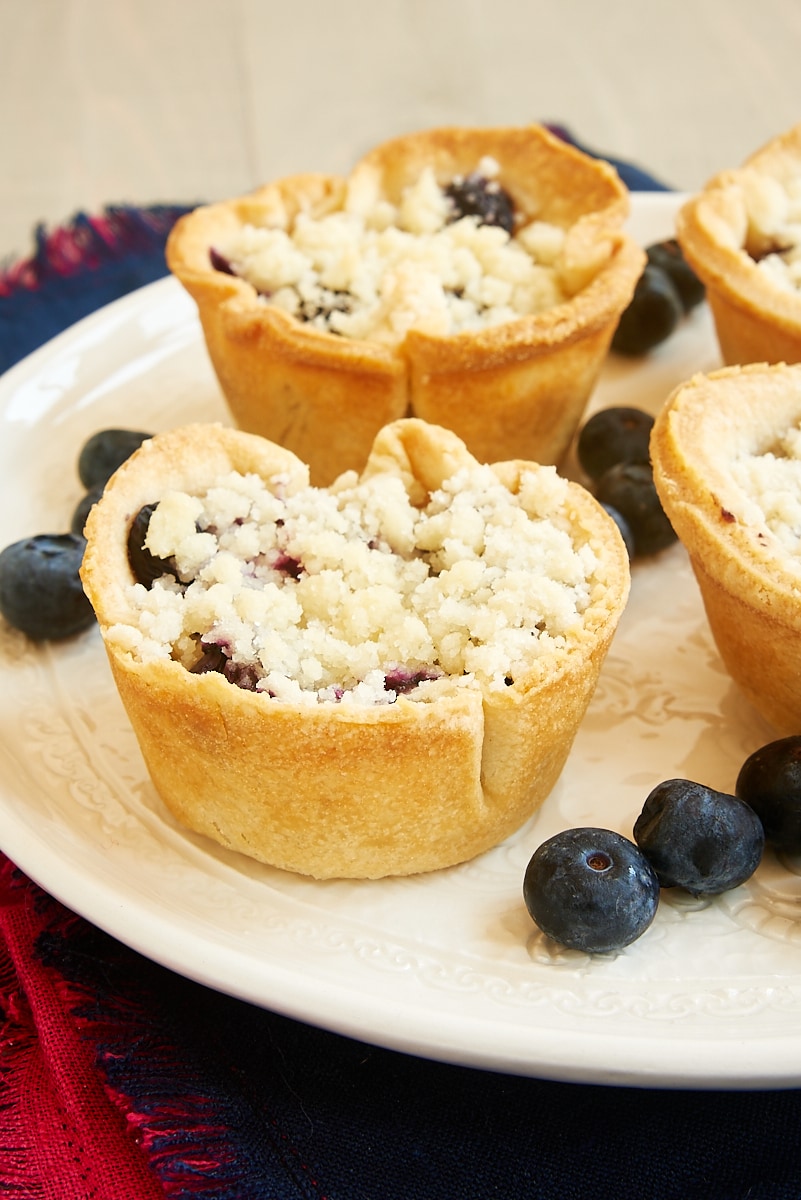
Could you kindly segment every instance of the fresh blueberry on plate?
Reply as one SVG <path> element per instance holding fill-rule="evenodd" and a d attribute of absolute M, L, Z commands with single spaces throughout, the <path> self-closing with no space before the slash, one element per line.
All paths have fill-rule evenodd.
<path fill-rule="evenodd" d="M 87 628 L 95 622 L 94 611 L 83 590 L 79 574 L 86 543 L 82 535 L 67 534 L 42 534 L 22 539 L 4 548 L 0 554 L 0 611 L 9 623 L 35 641 L 63 639 Z"/>
<path fill-rule="evenodd" d="M 676 542 L 676 534 L 662 506 L 657 493 L 650 464 L 642 462 L 620 462 L 605 472 L 598 481 L 595 490 L 595 496 L 601 504 L 610 506 L 618 511 L 626 521 L 632 534 L 636 557 L 653 555 Z"/>
<path fill-rule="evenodd" d="M 151 434 L 127 429 L 110 428 L 98 431 L 85 442 L 78 456 L 78 475 L 87 492 L 99 488 L 103 488 L 111 476 Z"/>
<path fill-rule="evenodd" d="M 608 470 L 619 463 L 649 463 L 649 441 L 655 418 L 642 410 L 628 406 L 611 406 L 595 413 L 585 422 L 578 436 L 576 450 L 579 463 L 590 479 L 597 481 Z"/>
<path fill-rule="evenodd" d="M 755 810 L 764 828 L 766 840 L 780 850 L 793 855 L 801 854 L 801 735 L 792 735 L 768 743 L 749 756 L 742 765 L 735 786 L 735 793 Z"/>
<path fill-rule="evenodd" d="M 651 263 L 647 263 L 637 284 L 631 301 L 622 314 L 612 339 L 611 346 L 617 353 L 628 356 L 641 356 L 667 339 L 675 330 L 684 313 L 682 301 L 675 285 L 665 271 Z"/>
<path fill-rule="evenodd" d="M 73 512 L 70 525 L 70 529 L 73 534 L 82 536 L 89 513 L 94 505 L 101 498 L 104 489 L 100 487 L 87 492 L 81 499 L 76 506 Z"/>
<path fill-rule="evenodd" d="M 760 863 L 765 840 L 762 824 L 754 809 L 740 798 L 685 779 L 671 779 L 661 783 L 651 791 L 634 826 L 634 839 L 655 870 L 662 887 L 680 887 L 694 895 L 715 895 L 729 890 L 749 879 Z"/>
<path fill-rule="evenodd" d="M 648 262 L 664 271 L 668 276 L 678 292 L 684 312 L 687 313 L 703 301 L 706 293 L 704 285 L 687 261 L 676 238 L 669 238 L 649 245 L 646 249 Z"/>
<path fill-rule="evenodd" d="M 621 949 L 642 935 L 655 918 L 659 897 L 659 883 L 653 868 L 635 844 L 616 832 L 601 828 L 587 827 L 566 830 L 545 841 L 533 854 L 524 876 L 523 897 L 530 916 L 545 934 L 565 947 L 591 953 L 605 953 Z"/>

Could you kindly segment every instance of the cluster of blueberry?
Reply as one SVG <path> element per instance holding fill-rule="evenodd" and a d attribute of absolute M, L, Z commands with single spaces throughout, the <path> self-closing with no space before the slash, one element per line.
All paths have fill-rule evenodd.
<path fill-rule="evenodd" d="M 704 299 L 705 288 L 685 259 L 678 241 L 673 237 L 646 247 L 647 262 L 635 289 L 631 302 L 621 316 L 611 344 L 614 351 L 627 356 L 640 356 L 667 339 L 676 329 L 681 319 Z"/>
<path fill-rule="evenodd" d="M 533 853 L 524 875 L 523 896 L 529 913 L 542 932 L 563 946 L 588 953 L 606 953 L 624 948 L 641 936 L 654 921 L 662 888 L 681 888 L 693 895 L 717 895 L 743 884 L 759 866 L 766 841 L 782 854 L 801 855 L 801 736 L 795 735 L 771 742 L 750 755 L 740 768 L 733 795 L 682 778 L 665 781 L 651 791 L 633 827 L 633 841 L 612 830 L 591 827 L 568 829 L 548 839 Z"/>
<path fill-rule="evenodd" d="M 108 478 L 150 434 L 122 429 L 107 429 L 92 435 L 81 448 L 77 464 L 78 474 L 85 491 L 72 516 L 69 532 L 39 534 L 16 541 L 0 551 L 0 612 L 9 623 L 35 641 L 64 639 L 93 625 L 95 618 L 94 612 L 84 592 L 79 574 L 86 542 L 82 532 L 89 511 L 101 494 Z"/>
<path fill-rule="evenodd" d="M 654 420 L 650 414 L 632 407 L 618 406 L 601 410 L 589 419 L 579 432 L 576 448 L 579 464 L 591 482 L 595 496 L 617 523 L 632 559 L 654 554 L 676 541 L 676 535 L 662 507 L 654 484 L 649 452 L 649 439 Z"/>

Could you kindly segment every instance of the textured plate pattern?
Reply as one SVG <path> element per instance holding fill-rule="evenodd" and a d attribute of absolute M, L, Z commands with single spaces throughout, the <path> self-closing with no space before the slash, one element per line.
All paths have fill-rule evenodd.
<path fill-rule="evenodd" d="M 728 895 L 706 902 L 666 892 L 651 930 L 622 954 L 593 958 L 557 949 L 536 933 L 522 903 L 521 881 L 530 854 L 545 837 L 569 825 L 602 823 L 628 835 L 649 788 L 668 776 L 687 776 L 730 791 L 744 757 L 774 735 L 734 689 L 716 653 L 684 551 L 678 547 L 635 567 L 631 599 L 567 767 L 542 812 L 513 838 L 471 864 L 416 879 L 314 883 L 232 855 L 176 826 L 153 790 L 114 688 L 96 629 L 62 646 L 33 647 L 14 631 L 0 630 L 0 845 L 29 874 L 70 906 L 151 957 L 197 980 L 265 1006 L 378 1043 L 452 1061 L 571 1080 L 691 1086 L 792 1086 L 801 1082 L 801 867 L 768 855 L 752 881 Z M 0 380 L 4 504 L 0 508 L 2 545 L 28 533 L 65 528 L 80 491 L 74 465 L 81 443 L 92 431 L 111 424 L 158 429 L 190 420 L 229 421 L 202 345 L 193 307 L 172 279 L 129 296 L 64 334 Z M 610 361 L 592 407 L 628 402 L 654 411 L 674 384 L 718 362 L 709 316 L 701 309 L 666 346 L 643 362 Z M 632 227 L 645 242 L 670 233 L 675 197 L 637 196 Z"/>

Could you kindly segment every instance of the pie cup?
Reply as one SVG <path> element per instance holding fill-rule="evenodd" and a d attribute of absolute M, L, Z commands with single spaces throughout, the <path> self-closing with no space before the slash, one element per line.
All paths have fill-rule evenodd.
<path fill-rule="evenodd" d="M 481 462 L 516 458 L 556 464 L 567 450 L 598 376 L 621 312 L 628 305 L 644 263 L 643 251 L 621 230 L 629 209 L 629 195 L 613 168 L 572 148 L 540 126 L 520 128 L 441 128 L 396 138 L 367 153 L 347 178 L 312 173 L 283 178 L 243 197 L 201 207 L 177 222 L 166 246 L 168 266 L 195 300 L 211 361 L 236 425 L 288 447 L 310 466 L 312 483 L 325 485 L 346 469 L 363 467 L 377 431 L 390 421 L 410 415 L 453 429 Z M 399 203 L 402 193 L 430 165 L 440 186 L 474 170 L 485 156 L 500 164 L 499 180 L 513 198 L 521 227 L 535 220 L 552 223 L 567 232 L 555 269 L 567 299 L 544 311 L 454 334 L 434 334 L 413 326 L 395 343 L 345 337 L 312 327 L 260 297 L 252 283 L 211 267 L 210 251 L 249 224 L 291 230 L 299 213 L 318 218 L 344 208 L 366 213 L 382 202 Z"/>
<path fill-rule="evenodd" d="M 290 451 L 255 435 L 217 425 L 192 425 L 152 437 L 116 472 L 88 519 L 82 577 L 97 616 L 115 681 L 157 792 L 179 822 L 229 848 L 271 865 L 315 877 L 378 877 L 430 871 L 467 860 L 502 841 L 528 819 L 552 789 L 563 768 L 629 592 L 628 558 L 615 524 L 581 485 L 567 482 L 559 513 L 575 549 L 594 555 L 587 606 L 577 626 L 548 655 L 536 656 L 499 688 L 443 674 L 424 702 L 400 693 L 393 704 L 291 703 L 233 685 L 220 673 L 195 674 L 170 655 L 142 662 L 125 639 L 138 618 L 131 599 L 135 581 L 127 551 L 128 532 L 136 512 L 174 490 L 198 494 L 232 470 L 257 475 L 288 495 L 307 486 L 308 468 Z M 442 482 L 475 461 L 455 434 L 416 419 L 401 419 L 380 432 L 361 478 L 389 474 L 401 481 L 414 505 L 421 505 Z M 552 469 L 511 460 L 491 468 L 507 489 L 515 494 L 528 472 Z"/>
<path fill-rule="evenodd" d="M 684 204 L 677 215 L 677 236 L 686 258 L 704 284 L 724 362 L 731 365 L 753 362 L 801 362 L 801 291 L 779 284 L 759 263 L 767 254 L 801 241 L 801 225 L 793 214 L 788 187 L 797 213 L 801 179 L 801 123 L 750 156 L 741 168 L 723 171 L 711 179 L 702 191 Z"/>
<path fill-rule="evenodd" d="M 801 365 L 745 364 L 695 376 L 674 391 L 657 418 L 650 441 L 655 483 L 664 509 L 687 550 L 701 593 L 709 623 L 726 669 L 758 711 L 782 735 L 801 733 L 801 559 L 767 520 L 775 502 L 764 499 L 763 484 L 744 474 L 749 464 L 767 454 L 785 456 L 778 439 L 801 424 Z M 785 499 L 794 492 L 785 488 Z"/>

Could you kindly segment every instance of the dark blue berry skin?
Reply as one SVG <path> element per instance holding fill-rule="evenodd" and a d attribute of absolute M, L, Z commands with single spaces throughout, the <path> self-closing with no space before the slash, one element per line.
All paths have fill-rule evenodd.
<path fill-rule="evenodd" d="M 613 406 L 597 412 L 585 423 L 579 434 L 576 447 L 578 460 L 583 470 L 595 482 L 610 468 L 622 462 L 635 463 L 649 463 L 649 440 L 655 419 L 649 414 L 636 408 L 624 406 Z"/>
<path fill-rule="evenodd" d="M 81 449 L 78 459 L 78 472 L 81 482 L 88 491 L 104 487 L 110 477 L 151 434 L 137 431 L 122 429 L 105 429 L 91 436 Z"/>
<path fill-rule="evenodd" d="M 455 221 L 465 216 L 477 216 L 481 225 L 498 225 L 511 235 L 514 231 L 515 217 L 512 199 L 496 180 L 489 179 L 477 173 L 472 173 L 454 180 L 443 190 L 451 205 L 450 221 Z"/>
<path fill-rule="evenodd" d="M 664 271 L 674 285 L 681 301 L 684 312 L 688 313 L 705 299 L 705 287 L 684 257 L 680 244 L 674 237 L 653 244 L 645 248 L 648 262 Z"/>
<path fill-rule="evenodd" d="M 129 530 L 127 545 L 129 562 L 134 575 L 139 583 L 150 589 L 155 580 L 167 574 L 179 577 L 174 559 L 163 559 L 153 555 L 144 543 L 146 538 L 151 516 L 157 505 L 144 505 L 135 516 Z"/>
<path fill-rule="evenodd" d="M 801 854 L 801 736 L 793 735 L 771 742 L 757 750 L 745 760 L 739 772 L 734 792 L 755 810 L 763 825 L 767 841 L 786 853 L 794 855 Z"/>
<path fill-rule="evenodd" d="M 636 557 L 652 555 L 672 544 L 678 539 L 663 509 L 654 484 L 651 466 L 646 463 L 623 463 L 613 466 L 600 477 L 595 488 L 595 496 L 601 504 L 610 506 L 620 513 L 630 528 L 633 538 Z"/>
<path fill-rule="evenodd" d="M 0 611 L 9 623 L 35 641 L 64 639 L 87 628 L 95 622 L 94 612 L 83 590 L 79 573 L 86 543 L 83 537 L 72 534 L 41 534 L 15 542 L 0 552 Z"/>
<path fill-rule="evenodd" d="M 611 343 L 612 349 L 621 354 L 629 356 L 641 356 L 668 338 L 675 330 L 684 312 L 682 302 L 675 286 L 665 271 L 651 264 L 647 263 L 637 284 L 630 303 L 621 316 Z"/>
<path fill-rule="evenodd" d="M 651 863 L 663 887 L 679 887 L 694 895 L 714 895 L 730 890 L 747 880 L 759 865 L 764 846 L 764 832 L 757 813 L 740 798 L 685 779 L 673 779 L 662 782 L 650 793 L 634 826 L 634 840 Z"/>
<path fill-rule="evenodd" d="M 94 505 L 100 498 L 103 492 L 103 488 L 96 488 L 86 493 L 82 498 L 74 509 L 70 525 L 70 529 L 73 534 L 82 535 L 89 512 Z"/>
<path fill-rule="evenodd" d="M 229 259 L 218 250 L 212 246 L 209 251 L 209 258 L 210 264 L 215 270 L 232 276 L 236 274 Z"/>
<path fill-rule="evenodd" d="M 634 537 L 628 522 L 618 510 L 609 504 L 603 504 L 602 506 L 608 514 L 615 522 L 622 537 L 630 560 L 634 559 L 636 551 Z"/>
<path fill-rule="evenodd" d="M 653 869 L 635 844 L 612 830 L 591 827 L 569 829 L 547 840 L 534 853 L 525 872 L 523 897 L 530 916 L 546 935 L 566 947 L 590 953 L 605 953 L 623 948 L 642 935 L 654 919 L 659 901 L 659 882 Z"/>
<path fill-rule="evenodd" d="M 244 690 L 253 691 L 257 690 L 258 677 L 255 666 L 234 662 L 228 655 L 225 647 L 211 643 L 205 643 L 201 641 L 202 655 L 198 661 L 191 669 L 192 673 L 199 674 L 217 673 L 221 674 L 232 684 Z"/>

